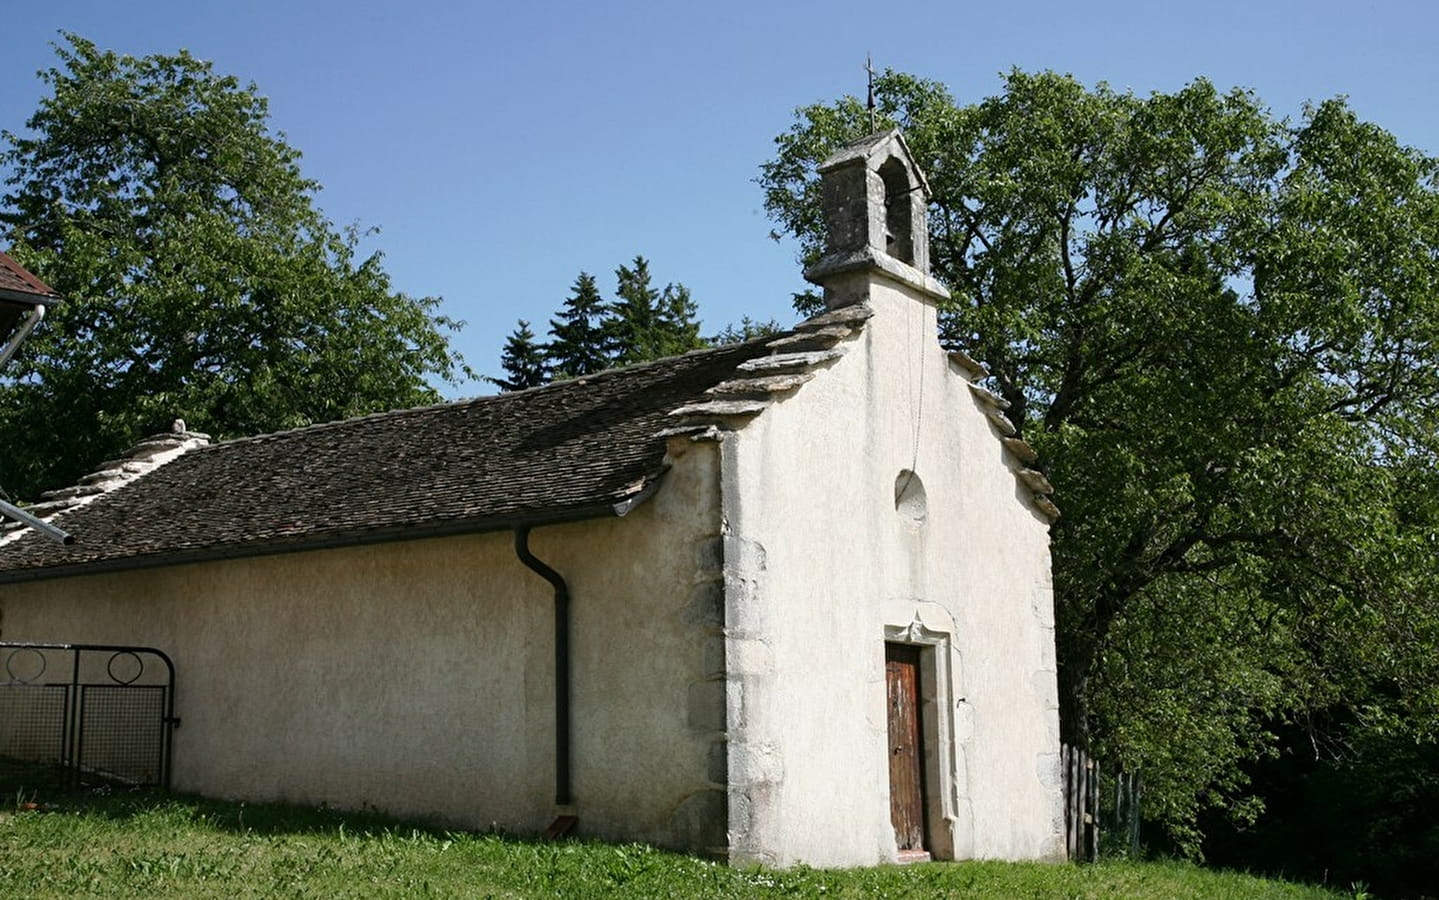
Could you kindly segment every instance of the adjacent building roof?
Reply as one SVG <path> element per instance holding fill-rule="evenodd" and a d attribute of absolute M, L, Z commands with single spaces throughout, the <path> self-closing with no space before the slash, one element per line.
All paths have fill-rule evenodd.
<path fill-rule="evenodd" d="M 0 251 L 0 299 L 8 299 L 25 300 L 31 303 L 40 302 L 48 302 L 58 299 L 58 295 L 47 285 L 20 265 L 6 253 Z"/>
<path fill-rule="evenodd" d="M 804 370 L 840 355 L 831 348 L 869 317 L 867 311 L 812 320 L 792 332 L 508 394 L 387 413 L 197 447 L 114 488 L 109 494 L 55 513 L 55 521 L 76 536 L 76 544 L 64 547 L 30 531 L 0 546 L 0 582 L 363 542 L 496 529 L 623 513 L 651 491 L 664 470 L 667 439 L 758 413 L 771 399 L 809 379 Z M 134 463 L 119 459 L 78 487 L 51 493 L 55 497 L 101 492 L 93 483 Z M 201 436 L 181 431 L 175 444 Z"/>
<path fill-rule="evenodd" d="M 31 312 L 38 305 L 46 305 L 59 299 L 58 295 L 43 282 L 20 265 L 7 254 L 0 252 L 0 345 L 6 341 L 24 316 Z"/>

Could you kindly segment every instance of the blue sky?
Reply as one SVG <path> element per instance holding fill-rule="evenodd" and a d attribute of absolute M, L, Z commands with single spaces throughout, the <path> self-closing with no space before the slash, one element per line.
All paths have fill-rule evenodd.
<path fill-rule="evenodd" d="M 974 3 L 736 2 L 480 3 L 266 0 L 241 3 L 54 0 L 6 10 L 0 70 L 0 128 L 19 130 L 42 94 L 35 72 L 52 64 L 57 30 L 71 30 L 113 50 L 139 55 L 185 49 L 256 85 L 269 100 L 273 123 L 303 154 L 303 172 L 325 185 L 318 202 L 333 220 L 381 228 L 368 247 L 382 250 L 397 289 L 444 298 L 444 312 L 468 322 L 456 343 L 476 370 L 497 373 L 499 348 L 519 317 L 542 329 L 582 269 L 612 292 L 614 268 L 639 253 L 649 258 L 657 282 L 680 281 L 690 286 L 709 332 L 743 316 L 790 321 L 789 295 L 802 287 L 793 245 L 773 243 L 754 176 L 797 106 L 864 92 L 863 60 L 945 82 L 962 102 L 993 94 L 1002 71 L 1052 69 L 1142 93 L 1173 90 L 1202 74 L 1221 87 L 1251 87 L 1277 114 L 1297 116 L 1304 101 L 1345 94 L 1359 113 L 1427 152 L 1438 153 L 1439 3 L 1209 0 L 1205 2 Z M 491 392 L 484 384 L 444 388 L 449 397 Z"/>

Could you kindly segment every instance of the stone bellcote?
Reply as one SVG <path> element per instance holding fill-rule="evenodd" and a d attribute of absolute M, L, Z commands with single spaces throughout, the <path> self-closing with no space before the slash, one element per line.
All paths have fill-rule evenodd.
<path fill-rule="evenodd" d="M 900 282 L 918 290 L 923 298 L 933 301 L 947 298 L 949 293 L 930 276 L 927 218 L 928 185 L 901 133 L 896 129 L 850 142 L 818 166 L 826 231 L 825 255 L 803 273 L 807 279 L 825 288 L 826 305 L 832 310 L 864 299 L 870 279 L 878 277 Z"/>

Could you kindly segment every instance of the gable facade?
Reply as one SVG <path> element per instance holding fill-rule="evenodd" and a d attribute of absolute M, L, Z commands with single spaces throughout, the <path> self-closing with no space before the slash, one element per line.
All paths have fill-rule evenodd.
<path fill-rule="evenodd" d="M 889 805 L 872 802 L 890 792 L 888 762 L 895 749 L 887 731 L 886 646 L 916 646 L 921 654 L 927 849 L 938 858 L 1052 858 L 1063 851 L 1053 619 L 1047 520 L 1015 473 L 1019 462 L 1001 445 L 967 379 L 934 341 L 934 311 L 898 286 L 880 286 L 869 297 L 876 311 L 856 346 L 804 391 L 804 403 L 779 404 L 723 445 L 731 760 L 730 789 L 750 856 L 772 863 L 844 864 L 895 859 Z"/>

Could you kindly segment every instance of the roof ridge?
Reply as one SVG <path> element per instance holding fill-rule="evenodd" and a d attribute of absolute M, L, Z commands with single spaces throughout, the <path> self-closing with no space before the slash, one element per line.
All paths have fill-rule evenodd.
<path fill-rule="evenodd" d="M 1061 511 L 1053 500 L 1054 488 L 1038 465 L 1039 453 L 1019 435 L 1017 428 L 1005 412 L 1012 404 L 996 393 L 977 383 L 990 377 L 992 373 L 985 364 L 977 361 L 959 347 L 944 348 L 949 362 L 958 368 L 969 390 L 990 423 L 992 433 L 996 435 L 1007 453 L 1016 459 L 1020 465 L 1011 470 L 1015 478 L 1030 495 L 1033 505 L 1053 523 L 1061 517 Z"/>
<path fill-rule="evenodd" d="M 736 348 L 773 341 L 777 338 L 789 336 L 800 327 L 794 329 L 730 344 L 698 348 L 669 356 L 626 365 L 614 366 L 595 373 L 567 378 L 520 390 L 441 401 L 425 405 L 372 412 L 344 418 L 222 440 L 197 449 L 214 450 L 235 445 L 262 441 L 299 433 L 347 426 L 370 421 L 424 414 L 432 411 L 469 405 L 497 403 L 514 400 L 540 392 L 570 385 L 587 385 L 596 380 L 607 381 L 617 377 L 644 372 L 658 366 L 672 364 L 675 360 L 698 357 L 723 352 L 733 352 Z"/>
<path fill-rule="evenodd" d="M 1030 494 L 1033 503 L 1052 523 L 1060 518 L 1061 512 L 1053 500 L 1054 488 L 1042 471 L 1037 468 L 1039 457 L 1034 448 L 1018 434 L 1018 430 L 1005 413 L 1011 404 L 995 393 L 971 380 L 972 376 L 986 377 L 989 373 L 983 365 L 974 363 L 966 354 L 950 352 L 948 359 L 966 372 L 966 385 L 973 397 L 981 407 L 991 427 L 991 432 L 998 437 L 1006 452 L 1017 460 L 1020 465 L 1011 470 L 1015 478 Z"/>
<path fill-rule="evenodd" d="M 874 312 L 869 303 L 861 302 L 810 317 L 788 331 L 761 337 L 737 346 L 758 343 L 771 351 L 768 355 L 759 354 L 739 363 L 730 377 L 708 388 L 702 396 L 668 412 L 679 423 L 662 429 L 657 436 L 668 438 L 687 438 L 692 441 L 712 441 L 761 414 L 774 402 L 794 393 L 815 377 L 815 370 L 827 366 L 845 354 L 847 343 L 859 335 Z"/>
<path fill-rule="evenodd" d="M 47 522 L 52 522 L 66 514 L 116 492 L 182 455 L 209 446 L 210 435 L 186 430 L 182 420 L 176 420 L 176 430 L 149 436 L 135 444 L 124 456 L 100 463 L 98 468 L 80 478 L 76 483 L 41 493 L 39 501 L 26 507 L 25 511 Z M 0 519 L 0 545 L 19 539 L 27 532 L 24 523 Z"/>

